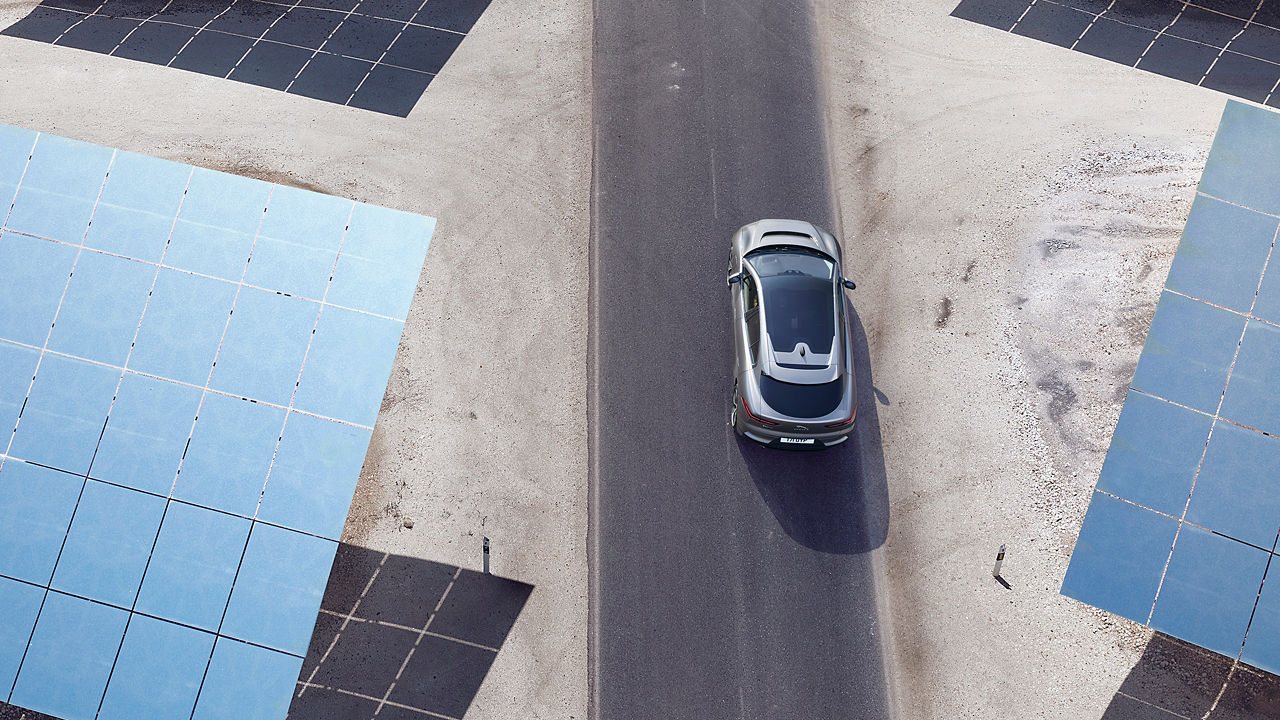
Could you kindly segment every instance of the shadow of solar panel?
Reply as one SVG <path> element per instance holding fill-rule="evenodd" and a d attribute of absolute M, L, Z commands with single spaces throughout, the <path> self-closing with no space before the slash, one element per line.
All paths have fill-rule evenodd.
<path fill-rule="evenodd" d="M 1280 492 L 1275 483 L 1280 467 L 1280 263 L 1275 251 L 1280 225 L 1280 168 L 1280 114 L 1231 100 L 1226 107 L 1190 213 L 1060 592 L 1199 646 L 1272 672 L 1280 671 L 1280 583 L 1274 562 L 1280 537 Z M 1201 39 L 1220 37 L 1228 31 L 1205 24 Z"/>
<path fill-rule="evenodd" d="M 1280 8 L 1258 8 L 1258 3 L 1225 0 L 1188 5 L 1170 0 L 1117 0 L 1113 4 L 1096 0 L 963 0 L 950 14 L 960 18 L 1187 82 L 1274 107 L 1280 107 L 1280 93 L 1275 92 L 1280 76 Z"/>
<path fill-rule="evenodd" d="M 99 3 L 76 0 L 46 0 L 25 17 L 3 30 L 0 34 L 126 58 L 234 80 L 320 100 L 402 117 L 407 115 L 487 7 L 490 0 L 308 0 L 295 5 L 255 0 L 225 0 L 211 3 L 203 0 L 108 0 Z"/>
<path fill-rule="evenodd" d="M 338 551 L 288 717 L 303 720 L 344 720 L 355 717 L 463 717 L 533 589 L 532 585 L 428 561 L 341 544 Z"/>
<path fill-rule="evenodd" d="M 1173 718 L 1231 718 L 1235 720 L 1261 720 L 1280 716 L 1280 678 L 1242 665 L 1234 667 L 1231 659 L 1157 632 L 1153 634 L 1141 657 L 1131 670 L 1102 715 L 1102 720 L 1169 720 Z"/>
<path fill-rule="evenodd" d="M 277 720 L 287 713 L 435 221 L 411 214 L 0 125 L 0 423 L 0 649 L 0 701 L 61 718 L 238 717 Z"/>

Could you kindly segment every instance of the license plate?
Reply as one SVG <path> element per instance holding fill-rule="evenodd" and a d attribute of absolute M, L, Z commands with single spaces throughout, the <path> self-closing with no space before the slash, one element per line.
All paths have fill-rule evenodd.
<path fill-rule="evenodd" d="M 782 437 L 779 441 L 785 444 L 795 444 L 810 445 L 814 444 L 815 440 L 814 438 L 794 438 Z"/>

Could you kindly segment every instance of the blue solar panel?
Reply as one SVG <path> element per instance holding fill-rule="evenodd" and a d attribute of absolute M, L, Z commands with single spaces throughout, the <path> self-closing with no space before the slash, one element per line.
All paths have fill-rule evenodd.
<path fill-rule="evenodd" d="M 0 125 L 0 608 L 0 700 L 62 718 L 284 718 L 302 662 L 432 232 L 433 219 Z"/>
<path fill-rule="evenodd" d="M 1280 472 L 1280 258 L 1274 253 L 1280 217 L 1280 116 L 1268 110 L 1231 101 L 1227 106 L 1120 417 L 1061 590 L 1064 594 L 1196 644 L 1273 672 L 1280 671 L 1280 582 L 1271 563 L 1280 537 L 1280 495 L 1274 484 Z"/>

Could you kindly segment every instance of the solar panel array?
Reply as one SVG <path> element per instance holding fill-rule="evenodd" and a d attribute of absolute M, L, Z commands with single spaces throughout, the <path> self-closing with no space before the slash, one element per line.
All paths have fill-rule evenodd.
<path fill-rule="evenodd" d="M 1280 93 L 1276 93 L 1280 75 L 1280 2 L 1273 0 L 1200 0 L 1191 4 L 1167 0 L 962 0 L 951 15 L 1116 62 L 1280 108 Z"/>
<path fill-rule="evenodd" d="M 46 0 L 30 14 L 0 33 L 231 79 L 335 103 L 405 117 L 487 6 L 489 0 L 301 0 L 297 2 L 271 2 L 264 0 L 224 0 L 220 3 L 198 0 Z"/>
<path fill-rule="evenodd" d="M 302 663 L 434 224 L 424 217 L 0 125 L 0 492 L 0 700 L 62 718 L 283 718 Z"/>
<path fill-rule="evenodd" d="M 1280 565 L 1272 569 L 1280 532 L 1280 278 L 1280 253 L 1275 252 L 1280 220 L 1280 114 L 1231 100 L 1227 105 L 1062 586 L 1062 593 L 1184 640 L 1272 672 L 1280 672 Z"/>

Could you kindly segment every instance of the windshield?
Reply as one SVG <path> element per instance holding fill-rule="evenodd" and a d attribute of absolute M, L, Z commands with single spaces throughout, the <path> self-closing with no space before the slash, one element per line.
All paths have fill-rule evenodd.
<path fill-rule="evenodd" d="M 835 265 L 830 259 L 814 251 L 787 248 L 761 250 L 745 258 L 759 277 L 768 334 L 775 350 L 782 352 L 793 352 L 799 342 L 804 342 L 813 353 L 830 354 L 835 333 L 835 318 L 834 287 Z"/>

